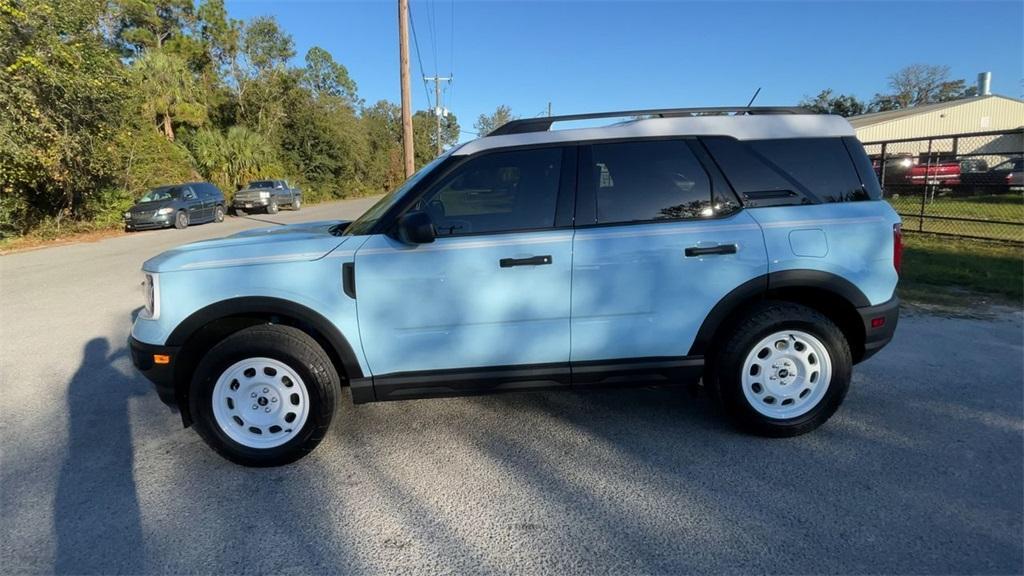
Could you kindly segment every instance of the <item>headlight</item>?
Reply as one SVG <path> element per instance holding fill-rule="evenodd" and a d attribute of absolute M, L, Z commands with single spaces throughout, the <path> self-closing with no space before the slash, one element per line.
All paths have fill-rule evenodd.
<path fill-rule="evenodd" d="M 140 316 L 150 319 L 157 319 L 159 316 L 159 280 L 156 274 L 145 273 L 143 281 L 141 285 L 143 291 L 144 301 L 144 309 Z"/>
<path fill-rule="evenodd" d="M 270 193 L 268 192 L 260 192 L 259 194 L 259 198 L 265 200 L 265 199 L 269 199 L 270 195 Z"/>
<path fill-rule="evenodd" d="M 174 212 L 174 209 L 170 207 L 160 208 L 156 213 L 159 215 L 163 215 L 168 214 Z"/>
<path fill-rule="evenodd" d="M 130 211 L 126 211 L 123 215 L 125 219 L 131 219 L 132 216 Z"/>

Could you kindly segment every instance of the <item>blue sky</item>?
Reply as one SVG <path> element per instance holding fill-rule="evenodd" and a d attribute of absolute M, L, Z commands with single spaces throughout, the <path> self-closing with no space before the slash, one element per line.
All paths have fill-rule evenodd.
<path fill-rule="evenodd" d="M 457 115 L 464 130 L 471 130 L 474 118 L 505 103 L 519 116 L 539 115 L 551 100 L 554 114 L 652 107 L 744 105 L 759 86 L 758 105 L 790 105 L 827 87 L 867 99 L 885 89 L 887 76 L 904 65 L 918 63 L 949 65 L 954 78 L 964 78 L 971 85 L 980 71 L 993 72 L 993 92 L 1020 98 L 1024 91 L 1024 2 L 937 1 L 899 2 L 623 2 L 471 2 L 459 0 L 411 0 L 411 10 L 424 69 L 420 70 L 414 47 L 411 51 L 414 109 L 428 106 L 421 74 L 455 75 L 454 85 L 446 91 L 443 103 Z M 228 11 L 234 19 L 273 14 L 295 40 L 299 62 L 307 49 L 318 44 L 347 66 L 365 101 L 398 100 L 397 0 L 366 2 L 261 2 L 228 0 Z"/>

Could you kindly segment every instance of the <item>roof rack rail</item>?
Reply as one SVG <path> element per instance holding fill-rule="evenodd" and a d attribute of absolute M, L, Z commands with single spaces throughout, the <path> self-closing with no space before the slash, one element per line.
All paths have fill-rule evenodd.
<path fill-rule="evenodd" d="M 553 123 L 558 122 L 605 118 L 611 118 L 633 116 L 650 116 L 662 118 L 675 117 L 692 117 L 706 115 L 723 115 L 727 114 L 742 115 L 783 114 L 807 114 L 814 113 L 805 108 L 797 107 L 698 107 L 690 108 L 649 109 L 541 117 L 513 120 L 491 131 L 487 136 L 493 136 L 548 131 Z"/>

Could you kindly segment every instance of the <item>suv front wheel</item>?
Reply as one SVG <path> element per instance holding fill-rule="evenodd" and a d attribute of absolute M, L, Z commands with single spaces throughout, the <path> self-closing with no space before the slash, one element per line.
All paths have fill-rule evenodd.
<path fill-rule="evenodd" d="M 250 466 L 276 466 L 293 462 L 313 450 L 323 438 L 333 417 L 339 378 L 329 357 L 314 339 L 301 330 L 282 325 L 259 325 L 236 332 L 212 348 L 201 361 L 194 375 L 190 390 L 190 406 L 200 436 L 221 455 L 237 463 Z"/>
<path fill-rule="evenodd" d="M 812 431 L 829 419 L 843 401 L 851 379 L 852 359 L 848 343 L 839 328 L 822 314 L 808 307 L 786 302 L 766 302 L 757 306 L 728 332 L 712 362 L 711 384 L 725 411 L 742 429 L 761 435 L 775 437 L 793 436 Z"/>

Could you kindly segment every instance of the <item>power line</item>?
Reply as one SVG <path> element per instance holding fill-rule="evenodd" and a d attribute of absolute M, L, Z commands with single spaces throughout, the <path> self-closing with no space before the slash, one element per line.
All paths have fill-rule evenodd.
<path fill-rule="evenodd" d="M 451 0 L 450 7 L 451 22 L 450 23 L 450 68 L 449 73 L 452 74 L 454 69 L 454 56 L 455 52 L 454 48 L 455 28 L 455 0 Z"/>
<path fill-rule="evenodd" d="M 454 76 L 454 57 L 455 51 L 454 47 L 455 29 L 455 0 L 451 0 L 450 7 L 450 15 L 451 19 L 450 24 L 450 59 L 449 76 L 453 78 Z M 449 90 L 448 102 L 452 107 L 454 104 L 454 89 L 453 82 L 450 81 L 447 87 Z"/>
<path fill-rule="evenodd" d="M 423 67 L 418 44 L 418 39 L 416 34 L 415 19 L 412 14 L 411 5 L 411 1 L 409 4 L 409 19 L 412 32 L 417 59 L 420 70 L 420 76 L 424 77 L 423 82 L 423 86 L 427 103 L 427 109 L 431 108 L 429 92 L 426 79 L 425 78 L 425 70 Z"/>
<path fill-rule="evenodd" d="M 427 0 L 427 8 L 428 24 L 432 51 L 433 55 L 434 70 L 435 76 L 438 72 L 437 44 L 436 23 L 436 4 L 431 0 Z"/>

